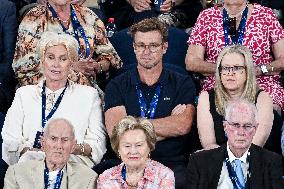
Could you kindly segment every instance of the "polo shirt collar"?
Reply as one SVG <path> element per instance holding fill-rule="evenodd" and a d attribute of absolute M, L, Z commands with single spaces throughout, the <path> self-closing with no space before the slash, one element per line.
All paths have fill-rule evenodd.
<path fill-rule="evenodd" d="M 141 84 L 142 82 L 140 78 L 139 73 L 137 68 L 134 69 L 130 71 L 131 84 L 136 86 L 137 84 Z M 158 83 L 162 85 L 165 83 L 167 78 L 168 78 L 169 74 L 167 70 L 163 67 L 162 71 L 157 83 L 154 84 L 157 84 Z"/>

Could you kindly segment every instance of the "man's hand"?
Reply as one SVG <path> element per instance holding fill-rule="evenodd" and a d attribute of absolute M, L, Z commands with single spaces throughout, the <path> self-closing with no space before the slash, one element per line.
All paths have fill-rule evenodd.
<path fill-rule="evenodd" d="M 181 114 L 185 111 L 186 107 L 186 105 L 184 104 L 179 104 L 172 110 L 171 115 L 177 115 Z"/>
<path fill-rule="evenodd" d="M 129 0 L 130 5 L 133 7 L 136 12 L 140 12 L 148 10 L 152 9 L 151 8 L 150 3 L 151 5 L 151 0 Z"/>

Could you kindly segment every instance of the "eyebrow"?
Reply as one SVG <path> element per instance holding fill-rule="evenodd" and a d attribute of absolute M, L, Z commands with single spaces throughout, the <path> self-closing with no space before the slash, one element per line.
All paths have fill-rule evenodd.
<path fill-rule="evenodd" d="M 135 142 L 135 144 L 139 143 L 146 142 L 146 140 L 141 141 Z M 133 143 L 127 142 L 120 142 L 123 144 L 131 144 Z"/>

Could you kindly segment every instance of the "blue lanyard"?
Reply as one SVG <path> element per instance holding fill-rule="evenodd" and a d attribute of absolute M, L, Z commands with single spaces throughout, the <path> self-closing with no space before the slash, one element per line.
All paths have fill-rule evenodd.
<path fill-rule="evenodd" d="M 61 93 L 58 98 L 47 117 L 45 116 L 46 106 L 46 91 L 45 93 L 46 87 L 46 82 L 44 81 L 42 88 L 42 128 L 44 128 L 46 124 L 47 121 L 51 118 L 58 108 L 60 103 L 61 103 L 63 97 L 65 92 L 68 85 L 68 81 L 67 81 L 64 89 Z"/>
<path fill-rule="evenodd" d="M 150 119 L 153 119 L 155 115 L 156 110 L 159 98 L 161 91 L 161 86 L 159 83 L 155 90 L 155 93 L 148 107 L 147 106 L 145 99 L 143 96 L 140 85 L 136 85 L 136 90 L 139 103 L 140 107 L 140 116 L 143 117 Z"/>
<path fill-rule="evenodd" d="M 244 39 L 244 35 L 246 24 L 248 12 L 248 6 L 246 6 L 245 10 L 243 12 L 240 24 L 238 28 L 238 30 L 236 36 L 231 36 L 232 44 L 237 44 L 242 45 L 243 39 Z M 230 45 L 229 36 L 229 17 L 227 12 L 225 8 L 223 10 L 223 22 L 224 32 L 225 42 L 225 46 L 229 46 Z"/>
<path fill-rule="evenodd" d="M 78 29 L 81 35 L 84 40 L 84 41 L 86 48 L 85 57 L 80 57 L 82 58 L 86 58 L 90 56 L 90 44 L 87 38 L 84 30 L 80 23 L 73 7 L 70 4 L 71 10 L 71 21 L 74 31 L 75 37 L 78 42 L 79 46 L 78 53 L 80 55 L 82 54 L 80 46 L 80 43 L 78 31 Z M 58 19 L 60 21 L 60 20 L 57 13 L 56 12 L 52 6 L 47 2 L 47 6 L 51 12 L 53 17 Z M 63 31 L 66 33 L 67 29 L 61 22 L 60 23 L 62 27 Z"/>
<path fill-rule="evenodd" d="M 61 182 L 63 177 L 63 171 L 61 170 L 59 170 L 58 174 L 57 172 L 55 187 L 54 185 L 54 189 L 60 189 Z M 46 165 L 46 162 L 45 164 L 44 177 L 44 181 L 45 189 L 48 189 L 50 184 L 49 183 L 49 171 Z"/>
<path fill-rule="evenodd" d="M 122 187 L 125 188 L 126 188 L 127 181 L 126 180 L 126 165 L 124 164 L 122 168 L 121 173 L 122 178 L 124 181 L 124 186 L 123 184 L 122 182 Z M 143 187 L 144 189 L 144 186 Z"/>
<path fill-rule="evenodd" d="M 236 173 L 229 160 L 228 153 L 226 150 L 225 161 L 229 175 L 231 181 L 233 185 L 234 189 L 240 189 L 238 188 L 245 189 L 249 189 L 250 187 L 250 153 L 248 153 L 247 160 L 248 163 L 249 161 L 249 166 L 247 176 L 247 180 L 245 184 L 245 186 L 242 186 L 240 182 L 237 177 Z"/>

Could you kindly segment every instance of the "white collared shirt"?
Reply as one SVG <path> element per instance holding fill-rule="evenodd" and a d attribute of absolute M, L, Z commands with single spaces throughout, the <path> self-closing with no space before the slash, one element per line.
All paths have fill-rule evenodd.
<path fill-rule="evenodd" d="M 249 166 L 249 162 L 247 162 L 247 157 L 249 152 L 248 150 L 244 153 L 242 157 L 238 158 L 234 156 L 234 155 L 231 151 L 227 143 L 227 149 L 229 160 L 233 168 L 235 169 L 235 165 L 233 161 L 236 159 L 238 159 L 242 161 L 242 162 L 241 166 L 244 174 L 244 178 L 246 182 L 247 180 L 247 175 Z M 217 187 L 217 189 L 233 189 L 233 185 L 229 176 L 229 174 L 227 168 L 226 163 L 224 160 L 223 164 L 219 180 Z"/>

